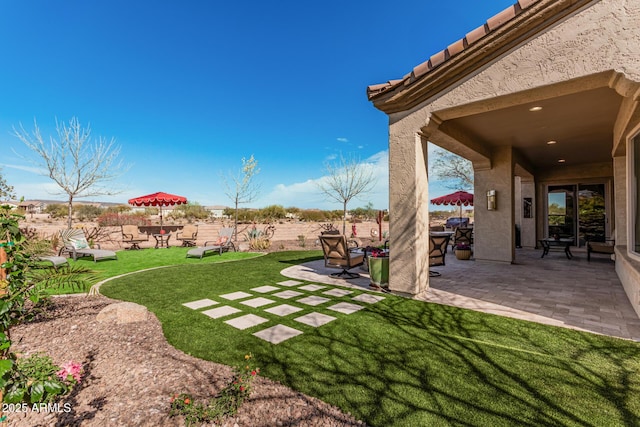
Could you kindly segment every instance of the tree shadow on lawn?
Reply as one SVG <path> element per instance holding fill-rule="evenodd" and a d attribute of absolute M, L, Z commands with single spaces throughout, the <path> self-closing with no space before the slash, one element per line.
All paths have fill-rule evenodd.
<path fill-rule="evenodd" d="M 274 346 L 253 336 L 254 329 L 233 332 L 219 320 L 206 319 L 202 314 L 179 306 L 175 302 L 190 301 L 278 281 L 281 263 L 296 264 L 311 257 L 303 251 L 270 255 L 241 262 L 189 268 L 189 274 L 203 273 L 203 280 L 187 279 L 181 267 L 145 273 L 146 282 L 153 284 L 142 292 L 132 285 L 132 278 L 119 279 L 118 293 L 154 309 L 166 330 L 181 331 L 168 336 L 170 343 L 199 357 L 221 363 L 234 363 L 238 355 L 251 351 L 265 376 L 334 405 L 373 426 L 470 425 L 487 426 L 640 425 L 640 344 L 624 340 L 389 295 L 382 300 L 350 315 L 326 311 L 337 319 L 317 328 L 299 326 L 291 316 L 276 321 L 305 330 L 302 334 Z M 309 310 L 323 312 L 326 307 L 317 306 Z"/>
<path fill-rule="evenodd" d="M 640 421 L 640 347 L 637 343 L 434 304 L 396 298 L 389 298 L 351 316 L 364 316 L 362 321 L 350 322 L 351 317 L 318 328 L 315 334 L 303 334 L 257 355 L 272 376 L 295 388 L 333 404 L 374 426 L 440 425 L 545 426 L 572 425 L 596 426 L 607 425 L 637 425 Z M 376 325 L 370 329 L 361 325 Z"/>

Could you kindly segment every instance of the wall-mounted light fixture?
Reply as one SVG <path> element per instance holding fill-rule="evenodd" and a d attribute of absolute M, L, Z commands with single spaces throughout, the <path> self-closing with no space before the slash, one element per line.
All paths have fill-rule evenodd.
<path fill-rule="evenodd" d="M 487 210 L 497 210 L 496 190 L 490 190 L 488 191 L 487 192 Z"/>

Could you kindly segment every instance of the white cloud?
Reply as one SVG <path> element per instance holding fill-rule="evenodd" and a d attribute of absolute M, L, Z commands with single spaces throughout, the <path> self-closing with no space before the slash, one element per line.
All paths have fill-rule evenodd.
<path fill-rule="evenodd" d="M 341 204 L 329 198 L 318 188 L 318 183 L 327 179 L 326 175 L 302 182 L 287 184 L 281 183 L 276 185 L 267 195 L 255 201 L 254 206 L 265 206 L 273 204 L 278 204 L 288 207 L 293 206 L 301 208 L 338 209 L 342 208 Z M 373 155 L 362 162 L 372 169 L 376 180 L 372 191 L 349 203 L 349 209 L 364 205 L 369 202 L 373 203 L 375 209 L 388 209 L 388 151 L 383 151 Z"/>
<path fill-rule="evenodd" d="M 35 174 L 42 175 L 47 175 L 47 171 L 44 169 L 36 167 L 20 165 L 4 164 L 1 166 L 5 167 L 18 170 L 24 171 Z"/>
<path fill-rule="evenodd" d="M 349 142 L 348 138 L 343 137 L 339 137 L 338 136 L 337 141 L 346 143 Z"/>

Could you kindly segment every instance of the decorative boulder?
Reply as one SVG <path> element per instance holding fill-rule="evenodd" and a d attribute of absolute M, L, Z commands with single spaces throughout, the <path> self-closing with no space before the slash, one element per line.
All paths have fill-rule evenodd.
<path fill-rule="evenodd" d="M 148 320 L 149 316 L 149 313 L 146 307 L 132 302 L 123 302 L 111 304 L 101 310 L 97 315 L 96 320 L 101 323 L 109 322 L 114 323 L 121 324 L 139 322 Z"/>

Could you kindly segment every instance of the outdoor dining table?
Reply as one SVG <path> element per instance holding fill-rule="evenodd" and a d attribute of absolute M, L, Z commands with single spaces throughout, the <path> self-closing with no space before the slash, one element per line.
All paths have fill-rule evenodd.
<path fill-rule="evenodd" d="M 568 259 L 572 259 L 573 256 L 570 250 L 570 245 L 574 243 L 574 239 L 570 238 L 546 238 L 539 241 L 542 247 L 543 251 L 541 258 L 548 254 L 551 249 L 554 248 L 563 249 Z"/>

